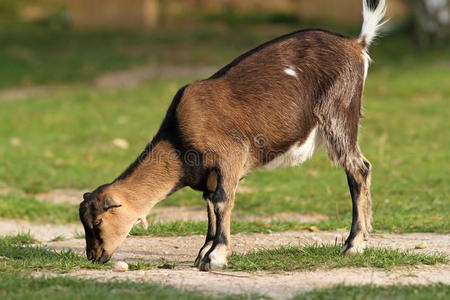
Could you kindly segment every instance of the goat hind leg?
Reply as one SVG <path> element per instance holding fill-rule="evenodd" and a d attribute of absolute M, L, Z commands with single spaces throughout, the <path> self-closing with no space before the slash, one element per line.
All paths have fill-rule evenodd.
<path fill-rule="evenodd" d="M 352 202 L 352 223 L 350 233 L 343 247 L 342 252 L 347 254 L 356 253 L 361 253 L 365 246 L 365 242 L 368 238 L 368 234 L 371 229 L 371 211 L 370 188 L 370 174 L 371 172 L 370 163 L 357 151 L 354 155 L 353 163 L 346 168 L 347 179 L 350 191 Z"/>

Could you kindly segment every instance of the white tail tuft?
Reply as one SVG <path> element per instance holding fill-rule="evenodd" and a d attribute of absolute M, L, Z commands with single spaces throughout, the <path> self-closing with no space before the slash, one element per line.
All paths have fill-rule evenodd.
<path fill-rule="evenodd" d="M 367 49 L 371 43 L 375 38 L 379 32 L 381 28 L 387 21 L 383 21 L 386 11 L 386 0 L 363 0 L 363 23 L 361 33 L 359 38 L 359 42 Z"/>

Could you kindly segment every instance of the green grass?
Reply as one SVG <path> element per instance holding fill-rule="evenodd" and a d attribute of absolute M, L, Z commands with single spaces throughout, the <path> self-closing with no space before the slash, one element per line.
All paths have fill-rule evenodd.
<path fill-rule="evenodd" d="M 36 243 L 37 241 L 33 236 L 27 233 L 23 233 L 25 234 L 19 234 L 11 236 L 1 236 L 0 239 L 0 243 L 2 243 L 2 245 L 15 246 L 28 245 Z"/>
<path fill-rule="evenodd" d="M 52 84 L 62 84 L 91 81 L 102 74 L 145 64 L 154 65 L 162 64 L 179 65 L 191 65 L 195 64 L 210 65 L 223 65 L 236 56 L 244 49 L 251 49 L 266 40 L 276 37 L 279 33 L 293 31 L 298 28 L 292 25 L 274 29 L 265 25 L 264 30 L 253 26 L 225 27 L 220 24 L 216 24 L 183 26 L 183 31 L 160 28 L 154 30 L 134 32 L 125 30 L 117 31 L 108 31 L 80 32 L 63 26 L 50 28 L 46 24 L 32 26 L 18 26 L 14 28 L 0 27 L 0 58 L 0 88 L 22 86 Z M 234 30 L 239 30 L 239 35 L 231 34 Z"/>
<path fill-rule="evenodd" d="M 18 272 L 28 272 L 45 270 L 59 272 L 67 272 L 79 269 L 101 269 L 105 270 L 112 267 L 110 264 L 103 265 L 99 264 L 93 264 L 85 258 L 71 251 L 58 252 L 37 246 L 27 245 L 29 243 L 19 244 L 10 240 L 14 238 L 8 238 L 0 237 L 0 256 L 6 257 L 0 260 L 0 272 L 7 272 L 11 273 Z"/>
<path fill-rule="evenodd" d="M 416 49 L 405 36 L 395 35 L 381 39 L 371 52 L 375 62 L 367 80 L 364 104 L 366 117 L 362 122 L 361 147 L 374 167 L 372 191 L 373 197 L 375 230 L 394 232 L 450 232 L 450 167 L 447 163 L 450 159 L 448 131 L 450 89 L 448 68 L 450 48 L 446 46 L 425 52 Z M 67 86 L 29 97 L 21 101 L 0 101 L 0 158 L 0 186 L 13 187 L 30 194 L 61 188 L 91 189 L 113 179 L 134 159 L 156 131 L 176 90 L 190 80 L 154 80 L 136 88 L 103 90 L 84 85 Z M 45 84 L 60 80 L 81 81 L 103 72 L 119 56 L 133 60 L 133 52 L 123 48 L 134 47 L 146 55 L 158 53 L 153 46 L 174 57 L 175 62 L 226 62 L 250 46 L 286 31 L 289 27 L 273 27 L 266 33 L 257 33 L 257 27 L 251 26 L 238 37 L 225 29 L 208 29 L 204 36 L 194 30 L 181 37 L 179 32 L 161 32 L 151 38 L 144 34 L 142 44 L 149 40 L 150 48 L 142 47 L 136 36 L 117 33 L 70 33 L 79 37 L 68 42 L 56 33 L 38 32 L 30 37 L 28 32 L 4 33 L 0 56 L 21 55 L 17 49 L 26 49 L 39 67 L 31 63 L 20 70 L 18 61 L 2 68 L 1 64 L 14 60 L 0 60 L 0 79 L 5 85 L 13 86 L 22 81 L 16 78 L 29 74 L 31 82 L 42 79 Z M 258 171 L 248 176 L 242 183 L 256 192 L 238 195 L 235 209 L 253 214 L 267 215 L 280 212 L 321 213 L 331 217 L 317 226 L 322 229 L 349 228 L 351 214 L 351 203 L 344 172 L 331 166 L 324 153 L 319 153 L 301 167 L 270 171 Z M 23 196 L 0 196 L 0 216 L 17 218 L 22 215 L 31 220 L 54 218 L 54 222 L 69 222 L 77 220 L 75 208 L 69 208 L 62 214 L 39 202 L 27 204 L 22 208 L 15 205 Z M 183 188 L 161 204 L 204 206 L 199 193 Z M 74 74 L 83 68 L 73 68 L 90 62 L 101 65 L 94 67 L 91 75 Z M 111 141 L 118 137 L 126 139 L 130 145 L 128 151 L 111 146 Z M 117 68 L 146 60 L 141 57 L 132 62 L 117 63 Z M 22 142 L 20 146 L 10 145 L 11 138 L 19 138 Z M 67 56 L 70 62 L 57 56 Z M 50 51 L 58 42 L 60 47 Z M 214 40 L 211 47 L 205 45 Z"/>
<path fill-rule="evenodd" d="M 405 285 L 384 287 L 376 286 L 348 286 L 340 285 L 335 287 L 307 292 L 296 296 L 292 300 L 345 300 L 349 299 L 366 300 L 380 300 L 384 299 L 397 300 L 411 300 L 448 299 L 448 295 L 450 294 L 450 286 L 443 284 L 435 284 L 426 286 L 418 285 Z"/>
<path fill-rule="evenodd" d="M 30 197 L 14 195 L 0 195 L 0 217 L 16 219 L 21 219 L 43 223 L 68 223 L 79 222 L 78 212 L 78 208 L 72 205 L 64 204 L 58 204 L 39 201 Z"/>
<path fill-rule="evenodd" d="M 252 299 L 257 296 L 231 296 L 215 298 L 185 291 L 181 292 L 175 289 L 154 284 L 129 282 L 98 282 L 94 280 L 83 280 L 66 277 L 28 277 L 27 274 L 33 271 L 50 271 L 54 273 L 65 273 L 81 269 L 95 269 L 106 270 L 111 267 L 111 263 L 105 264 L 94 264 L 71 251 L 57 252 L 37 246 L 30 246 L 36 241 L 28 233 L 16 236 L 0 237 L 0 299 L 60 299 L 61 295 L 66 299 L 92 299 L 104 298 L 121 299 L 126 296 L 135 299 Z M 287 271 L 322 268 L 357 267 L 373 267 L 390 269 L 396 266 L 425 264 L 448 263 L 448 259 L 440 255 L 428 255 L 407 253 L 391 250 L 375 249 L 369 248 L 363 255 L 347 256 L 340 255 L 338 246 L 309 246 L 304 248 L 293 247 L 262 251 L 241 255 L 232 255 L 229 261 L 229 265 L 233 270 L 252 271 L 256 270 Z M 331 299 L 332 294 L 338 297 L 333 299 L 343 299 L 347 297 L 355 297 L 359 299 L 382 299 L 387 297 L 397 299 L 424 299 L 424 294 L 440 300 L 447 291 L 449 286 L 439 285 L 433 285 L 424 287 L 399 286 L 390 288 L 376 288 L 368 286 L 358 287 L 350 287 L 340 286 L 329 289 L 314 291 L 299 295 L 294 299 Z M 159 268 L 173 269 L 175 265 L 171 263 L 162 263 L 158 265 L 153 263 L 139 261 L 128 265 L 131 271 Z"/>
<path fill-rule="evenodd" d="M 29 197 L 18 195 L 0 195 L 0 217 L 6 218 L 27 220 L 38 223 L 62 224 L 79 222 L 78 211 L 78 207 L 72 205 L 44 202 Z M 135 226 L 132 230 L 130 234 L 136 236 L 174 236 L 201 235 L 205 234 L 208 224 L 204 221 L 176 221 L 165 223 L 150 223 L 149 227 L 145 230 L 140 226 Z M 275 221 L 269 222 L 247 221 L 236 221 L 232 222 L 232 233 L 267 233 L 289 231 L 307 230 L 312 224 L 296 222 L 297 221 Z M 313 224 L 320 229 L 326 230 L 331 228 L 328 223 Z M 58 236 L 52 240 L 57 241 L 64 240 L 64 237 Z"/>
<path fill-rule="evenodd" d="M 228 296 L 220 297 L 203 295 L 197 292 L 182 291 L 174 288 L 150 283 L 144 283 L 116 281 L 102 282 L 91 280 L 76 279 L 68 277 L 34 277 L 22 276 L 15 274 L 0 273 L 0 298 L 9 300 L 18 299 L 84 299 L 134 299 L 157 300 L 171 299 L 188 300 L 204 300 L 211 299 L 215 300 L 238 299 L 260 299 L 259 297 L 253 296 Z"/>
<path fill-rule="evenodd" d="M 0 266 L 0 273 L 4 272 L 11 273 L 28 273 L 34 271 L 49 271 L 61 273 L 65 273 L 81 269 L 95 269 L 106 270 L 111 269 L 111 263 L 103 264 L 96 264 L 89 261 L 84 257 L 72 251 L 63 251 L 59 252 L 37 245 L 30 245 L 36 242 L 34 238 L 28 234 L 22 234 L 15 236 L 4 236 L 0 237 Z M 168 264 L 164 263 L 159 264 L 140 261 L 128 263 L 130 270 L 141 270 L 159 268 L 167 268 Z"/>
<path fill-rule="evenodd" d="M 5 158 L 0 165 L 0 179 L 4 184 L 32 193 L 58 188 L 91 188 L 111 180 L 131 162 L 156 130 L 172 95 L 182 83 L 178 81 L 154 81 L 145 86 L 130 90 L 99 91 L 95 90 L 67 89 L 43 96 L 35 96 L 27 101 L 15 102 L 0 102 L 0 118 L 5 121 L 0 129 L 0 155 Z M 398 74 L 387 76 L 383 73 L 374 74 L 368 82 L 368 96 L 365 100 L 368 117 L 363 121 L 362 148 L 374 165 L 373 192 L 376 230 L 406 232 L 428 231 L 448 232 L 450 225 L 449 183 L 444 179 L 450 175 L 446 162 L 450 158 L 447 150 L 450 146 L 444 129 L 450 116 L 445 104 L 450 94 L 449 88 L 445 85 L 446 73 L 438 67 L 429 70 L 429 79 L 414 80 L 413 75 Z M 347 227 L 350 222 L 350 202 L 343 171 L 332 167 L 324 154 L 319 153 L 302 167 L 265 172 L 260 171 L 250 175 L 242 184 L 254 188 L 255 193 L 238 195 L 235 209 L 261 215 L 286 211 L 292 211 L 327 214 L 338 227 Z M 410 81 L 415 89 L 429 80 L 428 86 L 440 86 L 439 90 L 429 94 L 432 101 L 425 102 L 393 95 L 385 90 L 391 88 L 394 92 L 402 82 L 396 76 Z M 184 189 L 163 202 L 162 205 L 203 205 L 200 194 Z M 120 136 L 130 142 L 130 150 L 123 150 L 111 146 L 111 140 Z M 15 136 L 22 140 L 22 146 L 14 147 L 8 141 Z M 1 206 L 14 204 L 15 200 L 2 196 Z M 371 86 L 377 81 L 383 89 Z M 40 126 L 35 126 L 35 119 L 40 119 Z M 395 85 L 386 84 L 396 80 Z M 422 90 L 418 95 L 427 95 Z"/>
<path fill-rule="evenodd" d="M 0 23 L 0 58 L 0 88 L 35 85 L 60 84 L 91 81 L 102 74 L 145 64 L 196 65 L 224 65 L 243 52 L 280 35 L 305 28 L 323 28 L 353 36 L 359 33 L 359 26 L 349 27 L 341 24 L 299 23 L 289 15 L 268 15 L 254 14 L 254 23 L 251 16 L 243 16 L 222 14 L 222 18 L 216 15 L 209 16 L 213 21 L 206 24 L 201 23 L 177 25 L 183 27 L 182 31 L 169 28 L 162 28 L 146 31 L 104 31 L 81 32 L 71 29 L 65 24 L 55 24 L 51 22 L 37 24 L 9 26 Z M 383 38 L 379 43 L 380 47 L 374 47 L 373 56 L 391 64 L 407 63 L 424 64 L 432 57 L 446 57 L 445 51 L 439 47 L 426 51 L 418 48 L 406 35 L 397 33 Z M 250 21 L 244 24 L 239 20 Z M 444 43 L 443 47 L 448 47 L 448 43 Z M 225 25 L 221 20 L 229 23 Z M 422 58 L 419 62 L 416 57 Z"/>
<path fill-rule="evenodd" d="M 175 221 L 177 222 L 161 223 L 157 223 L 149 224 L 148 228 L 144 229 L 140 226 L 135 226 L 129 234 L 137 236 L 169 236 L 202 235 L 206 233 L 207 225 L 206 221 Z M 305 224 L 293 221 L 275 221 L 264 223 L 266 222 L 246 221 L 234 221 L 231 225 L 231 230 L 232 234 L 245 233 L 267 233 L 302 230 L 307 230 L 312 224 Z"/>
<path fill-rule="evenodd" d="M 39 223 L 63 224 L 70 223 L 79 222 L 78 211 L 78 207 L 71 205 L 44 202 L 25 196 L 0 195 L 0 217 L 26 220 Z M 136 226 L 131 230 L 131 235 L 140 236 L 179 236 L 205 234 L 208 224 L 204 221 L 177 221 L 166 223 L 150 223 L 149 227 L 145 230 L 140 226 Z M 266 233 L 301 230 L 305 230 L 313 224 L 302 223 L 293 221 L 276 221 L 268 222 L 246 221 L 237 221 L 232 223 L 232 233 Z M 54 237 L 54 241 L 59 241 L 64 239 L 62 236 Z"/>
<path fill-rule="evenodd" d="M 0 273 L 0 299 L 60 299 L 63 294 L 65 299 L 122 299 L 126 298 L 139 299 L 158 299 L 202 300 L 211 299 L 215 300 L 222 299 L 262 299 L 257 296 L 233 296 L 215 297 L 210 295 L 206 296 L 195 292 L 181 291 L 171 287 L 164 287 L 156 284 L 121 281 L 101 282 L 90 280 L 76 279 L 68 277 L 30 277 L 13 274 Z M 341 285 L 327 289 L 315 290 L 297 295 L 293 300 L 337 300 L 344 299 L 373 300 L 377 299 L 410 300 L 447 299 L 450 292 L 450 285 L 435 284 L 426 286 L 391 286 L 387 287 L 369 286 L 345 286 Z"/>
<path fill-rule="evenodd" d="M 372 248 L 366 248 L 363 254 L 349 255 L 342 255 L 340 252 L 341 247 L 337 246 L 323 246 L 287 247 L 283 247 L 271 250 L 267 250 L 257 251 L 245 254 L 233 254 L 229 260 L 229 267 L 234 270 L 243 271 L 256 271 L 260 270 L 271 271 L 285 271 L 310 270 L 320 268 L 366 267 L 370 267 L 388 269 L 399 266 L 410 266 L 423 264 L 430 265 L 441 263 L 448 263 L 448 258 L 442 254 L 418 254 L 410 252 L 404 252 L 396 250 Z"/>

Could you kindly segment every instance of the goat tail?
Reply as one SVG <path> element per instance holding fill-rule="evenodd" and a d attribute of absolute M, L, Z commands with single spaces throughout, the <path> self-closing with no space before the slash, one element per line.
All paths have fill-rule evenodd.
<path fill-rule="evenodd" d="M 386 0 L 363 0 L 363 23 L 361 32 L 359 37 L 359 41 L 366 50 L 379 33 L 381 28 L 387 21 L 383 21 L 386 11 Z"/>

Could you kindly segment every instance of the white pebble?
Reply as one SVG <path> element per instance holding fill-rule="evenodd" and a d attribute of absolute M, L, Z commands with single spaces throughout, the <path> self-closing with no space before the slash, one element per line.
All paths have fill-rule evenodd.
<path fill-rule="evenodd" d="M 419 244 L 415 246 L 415 249 L 423 249 L 428 248 L 428 245 L 424 244 Z"/>
<path fill-rule="evenodd" d="M 116 147 L 122 149 L 127 149 L 129 148 L 129 144 L 127 140 L 120 138 L 115 138 L 114 140 L 113 138 L 112 144 Z"/>
<path fill-rule="evenodd" d="M 123 272 L 128 271 L 128 264 L 126 262 L 122 261 L 118 261 L 114 263 L 112 270 L 115 272 Z"/>

